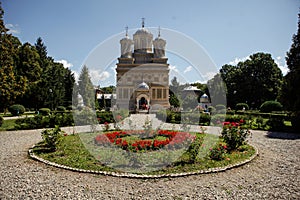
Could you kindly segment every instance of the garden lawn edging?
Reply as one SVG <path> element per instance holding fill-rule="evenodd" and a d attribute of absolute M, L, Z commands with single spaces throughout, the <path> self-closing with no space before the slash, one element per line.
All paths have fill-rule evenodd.
<path fill-rule="evenodd" d="M 98 174 L 101 175 L 118 177 L 127 178 L 151 179 L 160 178 L 167 178 L 188 176 L 193 175 L 204 174 L 221 172 L 234 168 L 244 165 L 252 161 L 255 157 L 259 155 L 259 152 L 256 146 L 252 145 L 251 146 L 255 149 L 255 153 L 249 158 L 247 159 L 234 164 L 231 164 L 224 167 L 220 167 L 212 168 L 205 170 L 200 170 L 191 172 L 177 173 L 164 174 L 156 175 L 147 175 L 139 174 L 114 172 L 104 171 L 88 170 L 77 168 L 70 167 L 68 166 L 62 165 L 52 162 L 49 161 L 37 156 L 34 154 L 33 149 L 37 145 L 34 145 L 28 150 L 28 154 L 30 158 L 51 166 L 67 170 L 70 170 L 75 172 L 86 173 Z"/>

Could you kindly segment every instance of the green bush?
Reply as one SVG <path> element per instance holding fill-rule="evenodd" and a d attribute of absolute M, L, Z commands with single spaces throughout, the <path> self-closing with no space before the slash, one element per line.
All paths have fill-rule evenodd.
<path fill-rule="evenodd" d="M 50 115 L 51 111 L 49 108 L 40 108 L 39 111 L 40 114 L 45 116 L 46 115 Z"/>
<path fill-rule="evenodd" d="M 217 104 L 215 107 L 217 111 L 224 110 L 225 109 L 226 111 L 226 106 L 222 104 Z"/>
<path fill-rule="evenodd" d="M 62 132 L 58 125 L 53 129 L 49 129 L 42 131 L 41 135 L 44 143 L 51 151 L 55 151 L 56 150 L 56 146 L 59 142 L 60 137 L 62 136 Z"/>
<path fill-rule="evenodd" d="M 263 103 L 260 107 L 260 112 L 269 113 L 273 111 L 282 111 L 283 106 L 282 106 L 280 102 L 274 101 L 267 101 Z"/>
<path fill-rule="evenodd" d="M 208 110 L 210 113 L 215 113 L 216 112 L 216 108 L 212 106 L 210 106 L 209 105 Z"/>
<path fill-rule="evenodd" d="M 58 106 L 57 109 L 57 111 L 64 112 L 66 111 L 66 108 L 63 106 Z"/>
<path fill-rule="evenodd" d="M 42 116 L 44 115 L 37 115 L 34 117 L 29 117 L 17 119 L 15 123 L 16 123 L 15 128 L 20 130 L 29 129 L 49 128 L 52 128 L 56 126 L 57 125 L 61 127 L 66 126 L 73 126 L 74 124 L 73 116 L 72 113 L 55 113 L 57 114 L 48 115 Z"/>
<path fill-rule="evenodd" d="M 214 125 L 220 124 L 221 123 L 225 121 L 225 119 L 226 115 L 224 114 L 216 114 L 211 116 L 211 121 L 213 124 Z"/>
<path fill-rule="evenodd" d="M 227 144 L 227 149 L 231 151 L 236 149 L 245 143 L 246 139 L 250 133 L 250 132 L 246 127 L 245 125 L 233 122 L 225 122 L 222 131 L 221 136 L 226 144 Z"/>
<path fill-rule="evenodd" d="M 210 150 L 209 155 L 210 159 L 220 161 L 224 159 L 227 149 L 227 146 L 222 144 L 223 143 L 219 143 L 217 144 L 212 148 Z"/>
<path fill-rule="evenodd" d="M 300 112 L 294 112 L 291 117 L 291 122 L 293 130 L 299 132 L 300 130 Z"/>
<path fill-rule="evenodd" d="M 244 103 L 237 103 L 235 107 L 236 110 L 245 110 L 243 109 L 248 110 L 249 110 L 249 108 L 248 104 Z"/>
<path fill-rule="evenodd" d="M 0 116 L 0 128 L 2 125 L 4 120 L 2 116 Z"/>
<path fill-rule="evenodd" d="M 104 124 L 105 122 L 109 123 L 113 123 L 114 122 L 114 118 L 113 113 L 109 111 L 110 112 L 104 111 L 106 112 L 98 112 L 96 113 L 98 122 L 101 124 Z"/>
<path fill-rule="evenodd" d="M 266 123 L 269 127 L 270 125 L 270 130 L 275 131 L 283 131 L 285 129 L 284 118 L 283 116 L 275 116 L 273 115 Z"/>
<path fill-rule="evenodd" d="M 25 112 L 25 108 L 24 106 L 19 104 L 14 104 L 16 105 L 13 105 L 9 107 L 9 111 L 13 116 L 17 116 L 23 114 Z"/>

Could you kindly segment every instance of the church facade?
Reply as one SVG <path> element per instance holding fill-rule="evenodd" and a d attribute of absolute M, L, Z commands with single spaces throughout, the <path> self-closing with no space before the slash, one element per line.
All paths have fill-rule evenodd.
<path fill-rule="evenodd" d="M 127 29 L 125 37 L 120 40 L 121 48 L 121 55 L 118 59 L 116 70 L 117 85 L 116 86 L 116 103 L 117 107 L 127 109 L 138 112 L 149 109 L 156 110 L 163 108 L 170 108 L 169 99 L 169 65 L 167 62 L 168 58 L 166 58 L 165 53 L 166 41 L 160 37 L 160 29 L 158 35 L 154 40 L 152 33 L 144 27 L 144 23 L 143 21 L 142 28 L 137 30 L 133 35 L 133 39 L 129 38 Z"/>

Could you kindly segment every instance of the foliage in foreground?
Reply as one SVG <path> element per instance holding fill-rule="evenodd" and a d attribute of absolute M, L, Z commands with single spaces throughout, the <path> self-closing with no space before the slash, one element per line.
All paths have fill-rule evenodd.
<path fill-rule="evenodd" d="M 57 125 L 54 129 L 47 129 L 41 132 L 41 135 L 44 143 L 47 148 L 51 151 L 55 151 L 56 149 L 56 147 L 59 142 L 63 132 L 61 130 Z"/>
<path fill-rule="evenodd" d="M 195 146 L 190 148 L 197 151 L 189 151 L 189 150 L 184 153 L 185 156 L 181 156 L 176 162 L 161 169 L 157 171 L 147 172 L 147 174 L 179 173 L 200 170 L 216 167 L 220 167 L 235 163 L 248 158 L 253 155 L 255 151 L 251 146 L 247 145 L 240 146 L 239 148 L 234 151 L 229 152 L 222 149 L 213 148 L 209 150 L 208 147 L 199 140 Z M 95 157 L 87 150 L 85 145 L 81 142 L 82 140 L 78 134 L 73 135 L 62 136 L 59 143 L 56 146 L 56 152 L 46 152 L 41 150 L 41 146 L 36 147 L 35 153 L 47 160 L 68 166 L 78 168 L 92 170 L 115 171 L 120 171 L 113 168 L 103 165 L 99 160 L 98 156 Z M 193 162 L 187 162 L 186 157 L 194 158 Z M 206 156 L 199 156 L 201 151 L 205 152 Z M 100 157 L 105 155 L 103 151 L 103 154 L 99 154 Z M 123 159 L 121 157 L 115 159 Z M 92 143 L 94 141 L 89 141 Z M 95 138 L 91 137 L 90 139 Z"/>

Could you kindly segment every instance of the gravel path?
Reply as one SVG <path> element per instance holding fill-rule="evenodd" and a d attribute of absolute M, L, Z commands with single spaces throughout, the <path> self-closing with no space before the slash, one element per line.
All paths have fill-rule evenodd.
<path fill-rule="evenodd" d="M 268 132 L 258 131 L 252 131 L 253 135 L 250 141 L 257 146 L 260 152 L 260 156 L 253 161 L 241 167 L 229 170 L 225 172 L 199 175 L 169 179 L 157 179 L 151 180 L 119 178 L 107 176 L 79 173 L 51 167 L 28 158 L 27 153 L 29 147 L 41 140 L 39 129 L 30 131 L 20 131 L 0 132 L 0 150 L 1 154 L 0 159 L 0 199 L 300 199 L 300 155 L 299 151 L 300 147 L 300 136 L 288 134 L 272 133 L 272 137 L 283 137 L 286 139 L 272 138 L 266 137 Z M 291 135 L 294 139 L 290 138 Z"/>

